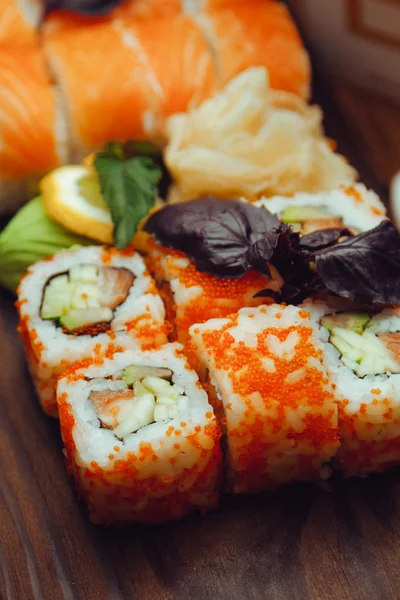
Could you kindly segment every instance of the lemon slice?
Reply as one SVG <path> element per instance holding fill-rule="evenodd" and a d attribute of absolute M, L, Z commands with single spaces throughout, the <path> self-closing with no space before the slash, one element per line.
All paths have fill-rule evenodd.
<path fill-rule="evenodd" d="M 113 225 L 110 212 L 102 197 L 98 180 L 94 171 L 86 166 L 65 166 L 54 170 L 41 180 L 40 187 L 46 211 L 50 217 L 70 231 L 103 243 L 113 244 Z"/>

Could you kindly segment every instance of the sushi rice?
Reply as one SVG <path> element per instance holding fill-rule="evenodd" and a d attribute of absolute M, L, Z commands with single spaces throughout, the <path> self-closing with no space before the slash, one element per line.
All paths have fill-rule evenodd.
<path fill-rule="evenodd" d="M 220 478 L 221 456 L 219 441 L 219 427 L 211 407 L 194 371 L 190 369 L 179 344 L 169 344 L 158 350 L 146 351 L 125 351 L 108 358 L 79 363 L 59 380 L 57 391 L 61 431 L 66 450 L 67 467 L 75 478 L 76 486 L 88 505 L 91 520 L 96 523 L 124 523 L 134 521 L 152 523 L 178 519 L 191 511 L 214 508 L 217 502 Z M 112 430 L 104 427 L 90 398 L 93 391 L 118 385 L 123 388 L 122 371 L 133 364 L 138 370 L 150 367 L 170 370 L 172 387 L 178 388 L 180 393 L 179 405 L 174 417 L 148 423 L 120 439 Z"/>
<path fill-rule="evenodd" d="M 373 228 L 386 218 L 386 209 L 375 192 L 368 190 L 362 183 L 347 188 L 343 187 L 328 191 L 320 192 L 315 194 L 299 193 L 290 198 L 281 196 L 274 196 L 270 198 L 264 198 L 256 202 L 256 206 L 262 206 L 274 214 L 281 215 L 287 210 L 293 207 L 321 208 L 331 215 L 341 220 L 346 227 L 355 227 L 360 231 L 366 231 Z M 320 220 L 318 220 L 318 229 L 322 228 Z"/>
<path fill-rule="evenodd" d="M 275 304 L 256 308 L 245 308 L 225 319 L 213 319 L 201 325 L 194 325 L 190 330 L 192 346 L 191 351 L 197 356 L 200 378 L 209 389 L 217 412 L 222 415 L 227 446 L 226 453 L 226 488 L 236 493 L 258 492 L 296 481 L 326 479 L 330 474 L 329 461 L 338 451 L 337 410 L 325 370 L 321 363 L 322 345 L 316 334 L 308 312 L 295 307 Z"/>
<path fill-rule="evenodd" d="M 192 262 L 184 253 L 168 249 L 156 243 L 153 239 L 149 237 L 146 250 L 148 267 L 156 281 L 165 304 L 167 311 L 167 317 L 174 324 L 176 337 L 180 343 L 185 343 L 188 338 L 188 330 L 191 325 L 204 322 L 211 318 L 223 317 L 235 312 L 246 306 L 258 306 L 266 302 L 266 298 L 255 298 L 254 295 L 261 290 L 268 288 L 277 292 L 283 287 L 283 281 L 274 267 L 269 265 L 273 278 L 269 279 L 263 275 L 252 271 L 237 279 L 224 279 L 214 277 L 198 271 Z"/>
<path fill-rule="evenodd" d="M 369 473 L 383 471 L 400 462 L 400 363 L 391 352 L 387 350 L 378 335 L 400 333 L 400 308 L 386 309 L 372 317 L 364 327 L 364 332 L 360 338 L 365 340 L 365 355 L 358 362 L 350 360 L 351 350 L 346 344 L 340 351 L 331 341 L 341 346 L 335 339 L 340 331 L 333 329 L 331 334 L 320 322 L 325 316 L 338 314 L 336 307 L 319 300 L 304 303 L 303 308 L 309 312 L 324 348 L 324 363 L 332 386 L 335 392 L 335 400 L 338 406 L 341 443 L 335 463 L 337 469 L 347 476 L 364 476 Z M 353 348 L 358 344 L 356 336 Z M 351 343 L 350 335 L 346 340 Z"/>
<path fill-rule="evenodd" d="M 132 251 L 119 252 L 113 249 L 97 246 L 59 252 L 53 258 L 41 261 L 31 266 L 19 285 L 17 305 L 20 317 L 19 329 L 25 348 L 29 365 L 40 401 L 45 412 L 53 416 L 57 416 L 55 389 L 57 379 L 67 367 L 75 361 L 96 354 L 115 351 L 123 345 L 133 347 L 149 348 L 161 345 L 167 341 L 164 306 L 160 297 L 141 257 Z M 89 327 L 84 334 L 80 334 L 79 330 L 67 331 L 56 323 L 54 319 L 42 319 L 46 298 L 47 282 L 55 281 L 56 277 L 79 265 L 87 265 L 118 268 L 132 274 L 133 283 L 127 293 L 127 298 L 110 312 L 111 319 L 107 330 L 103 331 Z M 95 314 L 96 308 L 87 308 L 88 315 Z"/>

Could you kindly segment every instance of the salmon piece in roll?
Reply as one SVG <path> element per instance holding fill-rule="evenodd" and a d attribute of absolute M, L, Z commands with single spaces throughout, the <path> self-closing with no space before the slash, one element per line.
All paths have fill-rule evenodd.
<path fill-rule="evenodd" d="M 24 344 L 28 363 L 41 404 L 46 413 L 57 417 L 55 385 L 59 376 L 75 361 L 112 352 L 124 347 L 153 348 L 167 342 L 164 306 L 141 257 L 132 251 L 119 252 L 113 249 L 98 246 L 65 251 L 56 254 L 53 258 L 41 261 L 32 266 L 22 280 L 18 290 L 18 306 L 20 318 L 19 330 Z"/>
<path fill-rule="evenodd" d="M 338 450 L 338 411 L 325 369 L 322 364 L 322 346 L 308 312 L 297 307 L 274 304 L 255 308 L 243 308 L 236 314 L 223 319 L 214 319 L 202 324 L 193 325 L 190 330 L 192 350 L 197 357 L 200 380 L 204 381 L 213 405 L 223 424 L 226 446 L 226 488 L 235 493 L 252 493 L 267 490 L 293 482 L 326 479 L 330 474 L 329 462 Z"/>
<path fill-rule="evenodd" d="M 65 445 L 67 468 L 74 477 L 78 492 L 87 504 L 91 520 L 96 523 L 109 524 L 127 524 L 133 522 L 158 523 L 178 519 L 191 512 L 209 510 L 217 505 L 220 480 L 221 454 L 219 443 L 219 427 L 211 407 L 194 371 L 190 369 L 177 343 L 156 350 L 143 352 L 127 351 L 115 354 L 111 357 L 82 364 L 78 363 L 59 380 L 57 393 L 62 437 Z"/>

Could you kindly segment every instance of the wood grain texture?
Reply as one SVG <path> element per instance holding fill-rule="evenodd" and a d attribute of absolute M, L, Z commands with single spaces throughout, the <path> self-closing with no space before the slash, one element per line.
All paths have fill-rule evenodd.
<path fill-rule="evenodd" d="M 19 342 L 15 333 L 16 319 L 11 296 L 1 293 L 0 301 L 0 600 L 190 600 L 387 600 L 400 598 L 400 471 L 361 480 L 336 481 L 330 493 L 311 486 L 294 486 L 263 497 L 224 500 L 220 509 L 204 518 L 190 518 L 178 523 L 154 528 L 136 527 L 124 531 L 96 528 L 88 522 L 84 507 L 77 502 L 70 482 L 65 474 L 57 423 L 45 417 L 36 401 Z M 346 85 L 338 85 L 328 94 L 323 86 L 316 85 L 316 99 L 327 108 L 326 129 L 359 170 L 363 179 L 386 199 L 390 177 L 400 164 L 400 110 Z"/>

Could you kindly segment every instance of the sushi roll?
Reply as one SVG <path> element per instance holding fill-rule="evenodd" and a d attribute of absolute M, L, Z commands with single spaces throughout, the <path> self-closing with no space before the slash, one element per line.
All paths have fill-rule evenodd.
<path fill-rule="evenodd" d="M 74 477 L 78 492 L 88 505 L 91 520 L 96 523 L 110 524 L 135 522 L 158 523 L 180 518 L 189 512 L 213 508 L 217 505 L 220 476 L 221 455 L 219 443 L 219 427 L 212 409 L 194 371 L 189 368 L 178 344 L 170 344 L 161 349 L 146 352 L 130 351 L 118 353 L 112 357 L 75 366 L 59 380 L 57 391 L 61 428 L 68 470 Z"/>
<path fill-rule="evenodd" d="M 289 224 L 303 236 L 321 230 L 335 228 L 348 228 L 353 235 L 376 227 L 386 216 L 386 208 L 375 193 L 361 184 L 357 184 L 348 188 L 343 187 L 330 191 L 313 194 L 299 193 L 290 198 L 279 196 L 264 198 L 256 202 L 257 206 L 263 207 L 279 217 L 281 221 Z"/>
<path fill-rule="evenodd" d="M 27 22 L 21 10 L 19 0 L 1 0 L 0 5 L 0 44 L 25 45 L 27 50 L 37 43 L 37 33 L 33 27 Z"/>
<path fill-rule="evenodd" d="M 341 446 L 335 462 L 338 469 L 347 476 L 364 476 L 370 473 L 382 471 L 400 463 L 400 308 L 389 308 L 379 311 L 369 311 L 350 304 L 339 306 L 320 301 L 308 301 L 304 306 L 319 329 L 319 337 L 324 346 L 324 361 L 339 410 L 339 424 L 341 440 Z"/>
<path fill-rule="evenodd" d="M 202 323 L 212 318 L 224 317 L 246 306 L 254 307 L 266 303 L 266 298 L 259 298 L 254 296 L 261 290 L 270 289 L 278 293 L 283 285 L 283 281 L 276 269 L 270 264 L 271 278 L 252 270 L 237 279 L 220 278 L 199 271 L 187 255 L 180 251 L 167 248 L 157 243 L 153 238 L 149 237 L 146 244 L 147 262 L 150 271 L 155 279 L 166 308 L 168 321 L 174 324 L 174 337 L 183 344 L 187 341 L 189 328 L 196 323 Z"/>
<path fill-rule="evenodd" d="M 235 0 L 229 1 L 209 0 L 203 3 L 205 11 L 193 16 L 202 28 L 214 52 L 222 85 L 225 85 L 236 76 L 250 67 L 259 66 L 268 68 L 271 88 L 292 92 L 306 99 L 310 96 L 311 71 L 309 58 L 295 24 L 292 19 L 288 10 L 282 2 L 253 0 L 239 1 Z"/>
<path fill-rule="evenodd" d="M 19 285 L 17 303 L 20 319 L 19 328 L 37 392 L 43 408 L 48 415 L 57 416 L 55 385 L 58 378 L 68 366 L 77 360 L 118 350 L 122 346 L 148 348 L 159 346 L 166 342 L 165 312 L 163 304 L 152 279 L 147 272 L 142 258 L 132 251 L 119 252 L 113 249 L 104 247 L 87 247 L 76 250 L 63 251 L 30 267 Z"/>
<path fill-rule="evenodd" d="M 330 474 L 329 462 L 338 450 L 337 408 L 322 361 L 322 346 L 308 312 L 297 307 L 276 304 L 254 308 L 243 308 L 236 314 L 224 319 L 216 319 L 190 327 L 191 349 L 198 359 L 197 367 L 201 380 L 209 391 L 210 401 L 222 420 L 226 444 L 226 489 L 235 493 L 253 493 L 271 489 L 290 482 L 326 479 Z"/>
<path fill-rule="evenodd" d="M 15 44 L 0 46 L 0 96 L 1 100 L 0 121 L 0 214 L 11 212 L 28 199 L 37 191 L 39 177 L 68 159 L 67 137 L 66 130 L 57 93 L 47 74 L 44 57 L 38 47 Z"/>
<path fill-rule="evenodd" d="M 163 137 L 164 121 L 166 116 L 181 111 L 211 95 L 217 87 L 217 75 L 211 52 L 199 28 L 187 15 L 179 14 L 165 18 L 145 19 L 123 18 L 112 20 L 96 20 L 87 22 L 75 16 L 66 21 L 56 13 L 49 16 L 43 29 L 43 44 L 50 67 L 63 99 L 71 132 L 70 148 L 74 160 L 79 160 L 93 150 L 97 150 L 110 140 L 154 139 Z"/>

